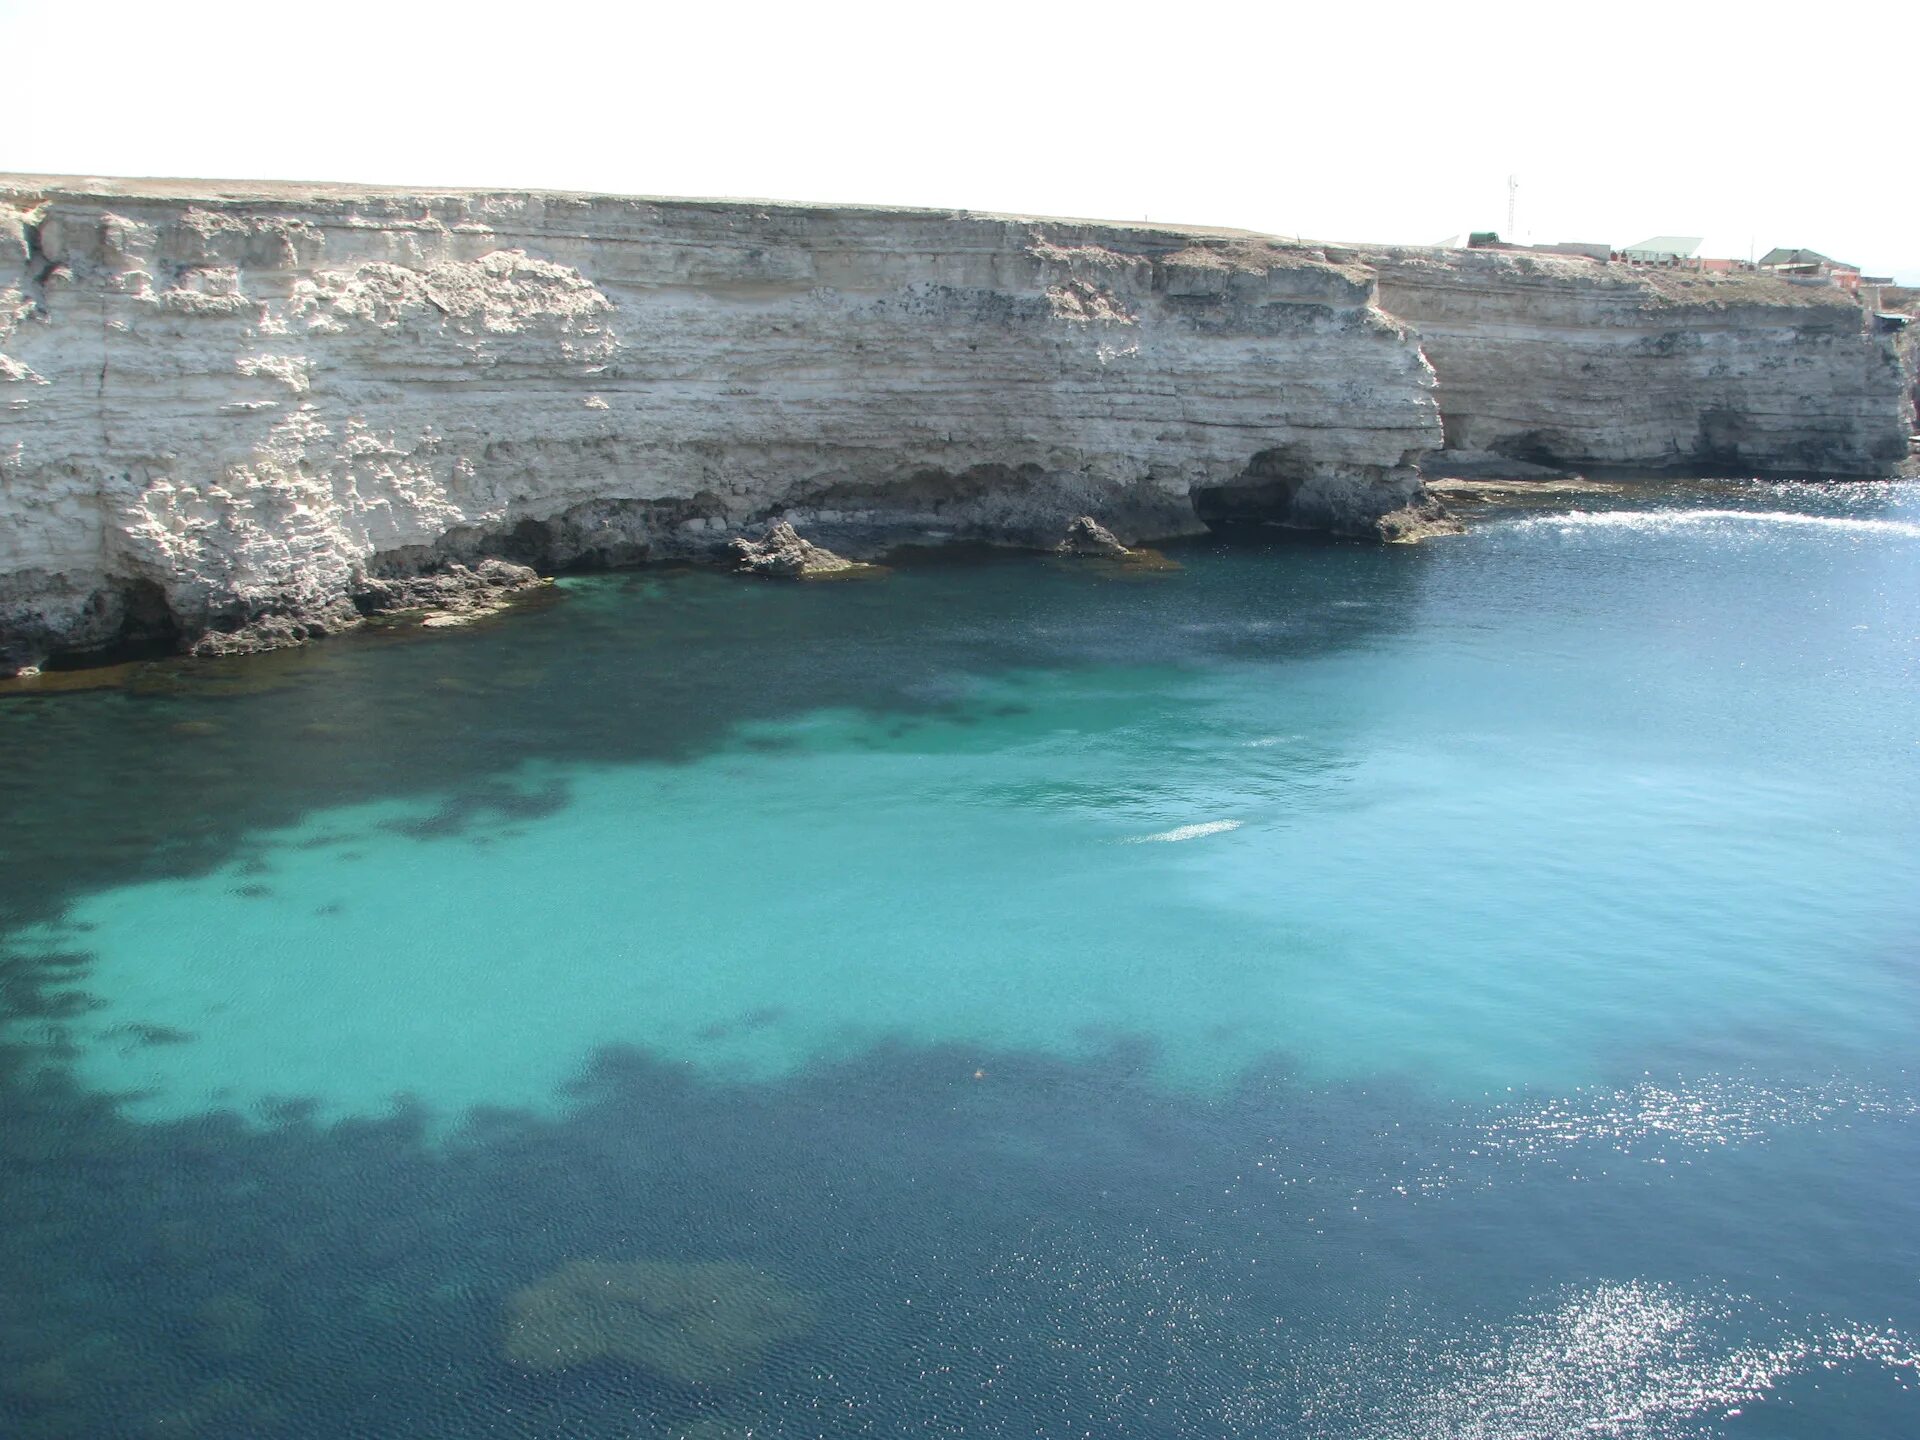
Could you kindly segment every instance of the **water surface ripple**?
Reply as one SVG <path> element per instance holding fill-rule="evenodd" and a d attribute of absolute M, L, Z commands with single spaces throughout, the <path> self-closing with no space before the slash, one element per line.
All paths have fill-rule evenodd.
<path fill-rule="evenodd" d="M 383 633 L 253 661 L 144 667 L 120 690 L 0 700 L 0 1294 L 0 1431 L 10 1436 L 1017 1436 L 1635 1437 L 1883 1435 L 1920 1429 L 1920 1113 L 1909 1065 L 1920 932 L 1920 487 L 1753 485 L 1596 495 L 1575 511 L 1490 513 L 1468 535 L 1406 550 L 1249 538 L 1177 548 L 1184 570 L 1141 579 L 1042 558 L 906 565 L 884 584 L 781 588 L 668 570 L 566 580 L 558 603 L 461 633 Z"/>

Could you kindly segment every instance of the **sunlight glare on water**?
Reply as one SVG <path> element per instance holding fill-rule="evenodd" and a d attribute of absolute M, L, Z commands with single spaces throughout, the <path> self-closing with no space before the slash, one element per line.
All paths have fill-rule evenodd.
<path fill-rule="evenodd" d="M 1183 568 L 1136 582 L 1041 556 L 906 565 L 874 585 L 789 588 L 667 570 L 565 579 L 553 603 L 454 634 L 377 633 L 252 662 L 132 669 L 126 689 L 0 701 L 0 947 L 1 1229 L 0 1426 L 8 1434 L 762 1436 L 1523 1437 L 1898 1434 L 1920 1429 L 1911 1386 L 1920 1316 L 1920 1095 L 1909 1073 L 1920 946 L 1920 486 L 1709 485 L 1483 514 L 1467 535 L 1404 549 L 1260 538 L 1174 547 Z M 581 1368 L 516 1369 L 502 1326 L 581 1273 L 735 1287 L 702 1301 L 738 1322 L 692 1383 L 647 1369 L 648 1336 Z"/>

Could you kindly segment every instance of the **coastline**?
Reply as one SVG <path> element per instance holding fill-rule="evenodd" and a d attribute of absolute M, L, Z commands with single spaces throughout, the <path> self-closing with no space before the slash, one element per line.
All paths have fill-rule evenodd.
<path fill-rule="evenodd" d="M 1534 256 L 1314 244 L 1223 229 L 892 208 L 453 189 L 0 176 L 0 670 L 157 647 L 206 652 L 289 646 L 421 606 L 456 617 L 501 587 L 477 578 L 488 565 L 548 574 L 666 561 L 716 562 L 777 524 L 853 563 L 911 544 L 1051 549 L 1074 517 L 1091 516 L 1131 546 L 1255 522 L 1403 543 L 1457 528 L 1428 479 L 1475 457 L 1482 469 L 1888 475 L 1908 424 L 1898 364 L 1845 298 L 1758 276 L 1688 276 Z"/>

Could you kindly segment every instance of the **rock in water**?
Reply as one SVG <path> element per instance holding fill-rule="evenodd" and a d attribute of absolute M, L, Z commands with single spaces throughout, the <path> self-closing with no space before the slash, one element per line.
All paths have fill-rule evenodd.
<path fill-rule="evenodd" d="M 1065 536 L 1056 548 L 1055 553 L 1063 555 L 1096 557 L 1116 559 L 1126 558 L 1132 553 L 1115 535 L 1090 516 L 1082 515 L 1071 521 Z"/>
<path fill-rule="evenodd" d="M 760 542 L 739 537 L 731 542 L 739 571 L 768 577 L 806 579 L 851 572 L 864 568 L 802 538 L 790 523 L 783 520 L 774 524 Z"/>
<path fill-rule="evenodd" d="M 1087 568 L 1108 577 L 1132 580 L 1178 572 L 1183 567 L 1157 550 L 1141 546 L 1129 547 L 1121 543 L 1113 533 L 1090 516 L 1082 515 L 1070 522 L 1065 537 L 1054 547 L 1054 555 L 1068 559 L 1100 562 Z"/>
<path fill-rule="evenodd" d="M 773 1345 L 799 1337 L 812 1327 L 814 1308 L 805 1297 L 745 1264 L 732 1263 L 606 1262 L 574 1261 L 508 1296 L 503 1350 L 508 1361 L 525 1370 L 554 1372 L 602 1359 L 634 1365 L 661 1379 L 682 1384 L 709 1384 L 734 1378 L 755 1367 Z"/>
<path fill-rule="evenodd" d="M 517 596 L 544 583 L 534 569 L 489 557 L 471 568 L 455 562 L 434 573 L 390 579 L 367 578 L 353 592 L 353 600 L 361 612 L 369 614 L 416 610 L 430 611 L 422 623 L 430 627 L 462 624 L 502 610 Z"/>
<path fill-rule="evenodd" d="M 351 584 L 349 594 L 321 611 L 309 611 L 297 617 L 271 611 L 253 616 L 230 628 L 210 628 L 190 647 L 193 654 L 204 657 L 255 653 L 354 628 L 369 616 L 424 611 L 423 625 L 430 627 L 458 625 L 501 611 L 524 592 L 545 583 L 533 569 L 490 557 L 471 567 L 453 562 L 429 573 L 397 576 L 363 576 Z"/>
<path fill-rule="evenodd" d="M 1435 536 L 1463 533 L 1464 526 L 1438 499 L 1428 496 L 1381 516 L 1376 523 L 1378 537 L 1386 543 L 1407 544 Z"/>

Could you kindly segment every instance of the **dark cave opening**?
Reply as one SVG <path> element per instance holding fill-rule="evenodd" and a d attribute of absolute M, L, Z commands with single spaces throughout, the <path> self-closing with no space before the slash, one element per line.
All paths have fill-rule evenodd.
<path fill-rule="evenodd" d="M 1491 452 L 1506 459 L 1549 468 L 1560 468 L 1569 463 L 1564 456 L 1571 448 L 1563 436 L 1551 430 L 1534 429 L 1500 438 L 1490 445 Z"/>
<path fill-rule="evenodd" d="M 160 584 L 144 578 L 124 581 L 115 589 L 97 591 L 90 599 L 87 607 L 105 638 L 95 644 L 55 652 L 44 661 L 41 668 L 47 671 L 69 671 L 160 658 L 178 653 L 180 638 L 179 627 Z"/>
<path fill-rule="evenodd" d="M 1228 529 L 1265 522 L 1288 522 L 1294 517 L 1297 495 L 1312 473 L 1310 458 L 1302 447 L 1289 445 L 1270 448 L 1256 453 L 1243 471 L 1226 485 L 1194 488 L 1192 500 L 1197 517 L 1213 529 Z"/>

